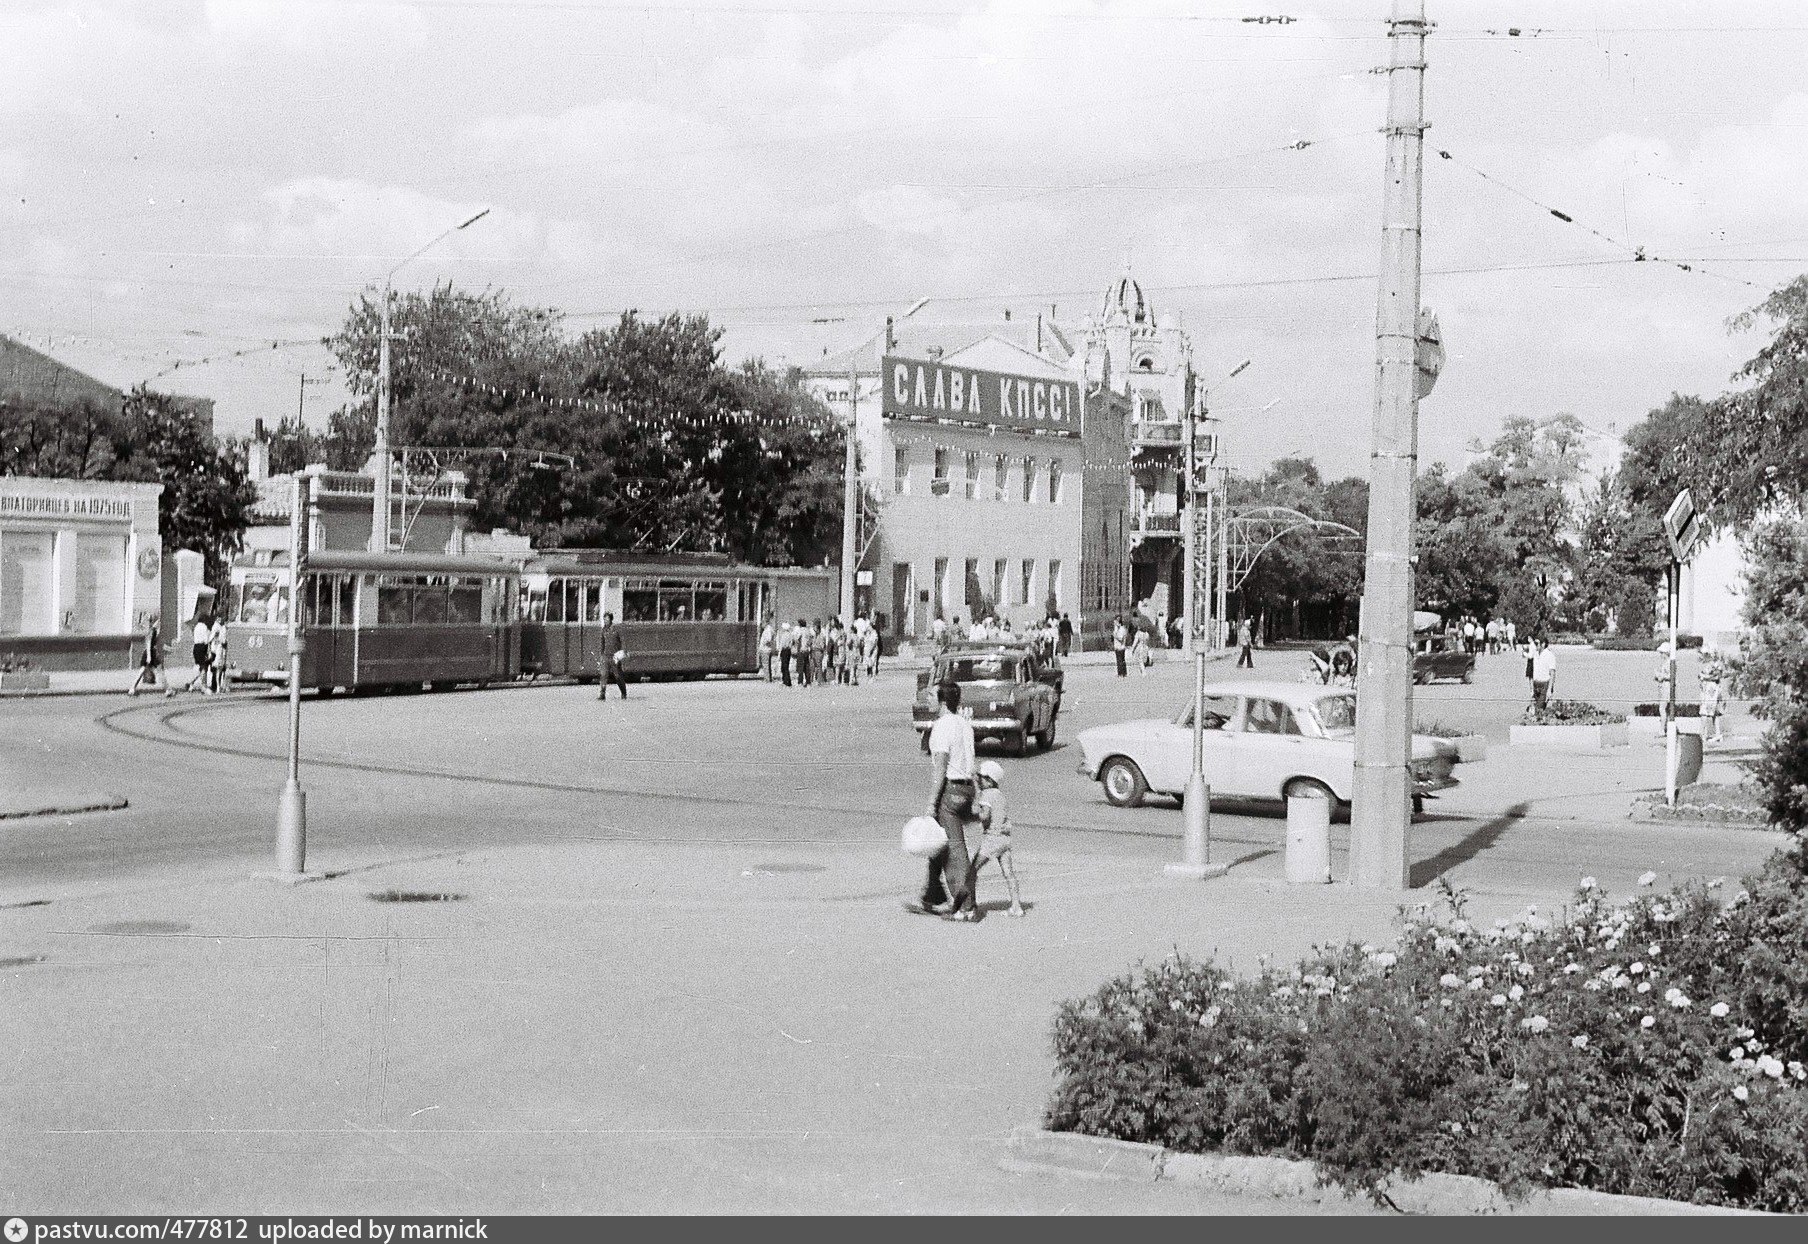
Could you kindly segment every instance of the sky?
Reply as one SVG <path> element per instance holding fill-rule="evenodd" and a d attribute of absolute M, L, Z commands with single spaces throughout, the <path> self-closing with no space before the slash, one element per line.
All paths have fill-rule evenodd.
<path fill-rule="evenodd" d="M 110 382 L 212 396 L 222 433 L 302 410 L 317 427 L 346 395 L 318 342 L 400 261 L 399 290 L 447 281 L 562 310 L 573 334 L 608 323 L 623 310 L 706 312 L 724 331 L 724 356 L 803 364 L 863 339 L 922 297 L 918 319 L 980 324 L 1043 312 L 1076 329 L 1127 262 L 1155 309 L 1186 326 L 1234 468 L 1254 473 L 1280 454 L 1310 454 L 1328 474 L 1363 473 L 1369 448 L 1383 169 L 1387 0 L 920 0 L 121 0 L 117 3 L 4 0 L 0 13 L 0 329 Z M 1674 392 L 1719 393 L 1761 338 L 1728 333 L 1727 319 L 1808 268 L 1808 13 L 1795 3 L 1428 0 L 1423 302 L 1438 314 L 1449 358 L 1435 393 L 1420 405 L 1421 459 L 1458 465 L 1509 416 L 1573 412 L 1594 430 L 1604 460 L 1616 437 Z M 487 207 L 471 228 L 434 238 Z"/>

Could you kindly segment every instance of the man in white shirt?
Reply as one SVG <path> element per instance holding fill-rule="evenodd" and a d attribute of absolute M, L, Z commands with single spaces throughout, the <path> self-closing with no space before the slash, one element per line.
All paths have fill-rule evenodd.
<path fill-rule="evenodd" d="M 937 854 L 929 859 L 925 884 L 919 900 L 909 907 L 965 921 L 976 920 L 971 859 L 964 840 L 964 828 L 973 811 L 975 795 L 975 739 L 971 722 L 960 713 L 961 689 L 956 682 L 943 682 L 937 689 L 940 712 L 928 735 L 933 774 L 927 814 L 938 820 L 949 840 Z"/>
<path fill-rule="evenodd" d="M 1556 663 L 1555 654 L 1546 640 L 1541 637 L 1534 641 L 1536 649 L 1532 664 L 1532 700 L 1531 709 L 1534 715 L 1541 713 L 1547 703 L 1554 678 Z"/>

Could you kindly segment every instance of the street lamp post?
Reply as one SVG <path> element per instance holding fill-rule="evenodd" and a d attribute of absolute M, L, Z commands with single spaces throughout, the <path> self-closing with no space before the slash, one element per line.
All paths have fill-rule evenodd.
<path fill-rule="evenodd" d="M 855 612 L 856 579 L 858 551 L 857 525 L 860 494 L 857 450 L 858 358 L 850 361 L 848 376 L 848 415 L 844 453 L 844 483 L 840 586 L 840 616 L 844 625 L 851 625 Z M 894 346 L 893 332 L 894 318 L 886 317 L 881 358 Z M 896 319 L 908 319 L 932 299 L 924 297 L 918 299 Z"/>
<path fill-rule="evenodd" d="M 311 535 L 311 487 L 314 477 L 300 469 L 294 473 L 293 485 L 289 561 L 289 601 L 287 636 L 288 678 L 288 774 L 279 798 L 276 852 L 276 878 L 288 881 L 305 880 L 306 828 L 306 804 L 299 780 L 300 696 L 304 637 L 300 586 Z"/>
<path fill-rule="evenodd" d="M 1184 577 L 1190 649 L 1193 657 L 1192 754 L 1190 771 L 1183 795 L 1183 861 L 1166 865 L 1165 873 L 1195 880 L 1224 875 L 1228 866 L 1209 861 L 1210 793 L 1203 771 L 1204 750 L 1203 717 L 1207 628 L 1210 624 L 1209 590 L 1202 591 L 1197 567 L 1200 529 L 1197 500 L 1200 483 L 1209 483 L 1209 461 L 1204 481 L 1200 477 L 1198 434 L 1200 412 L 1206 408 L 1207 389 L 1197 404 L 1186 411 L 1184 433 L 1183 483 L 1186 503 L 1186 525 L 1184 531 Z M 1251 362 L 1246 358 L 1225 377 L 1226 382 L 1242 372 Z M 1204 526 L 1209 541 L 1211 517 Z M 1200 607 L 1202 599 L 1207 602 L 1203 615 Z M 1208 510 L 1212 499 L 1208 491 Z"/>
<path fill-rule="evenodd" d="M 395 265 L 385 277 L 380 309 L 379 362 L 376 435 L 373 457 L 375 472 L 370 552 L 388 552 L 390 537 L 390 486 L 391 338 L 391 310 L 393 278 L 404 266 L 453 233 L 465 229 L 487 215 L 491 209 L 485 208 L 462 222 L 446 230 Z"/>

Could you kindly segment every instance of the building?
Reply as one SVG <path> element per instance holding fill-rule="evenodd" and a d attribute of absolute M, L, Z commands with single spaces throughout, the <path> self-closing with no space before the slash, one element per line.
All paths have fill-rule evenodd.
<path fill-rule="evenodd" d="M 1129 516 L 1130 594 L 1153 615 L 1174 617 L 1185 613 L 1182 514 L 1184 417 L 1197 397 L 1190 339 L 1174 316 L 1159 317 L 1127 269 L 1107 292 L 1099 316 L 1087 318 L 1081 334 L 1080 357 L 1088 384 L 1121 396 L 1128 404 L 1128 436 L 1133 497 Z"/>
<path fill-rule="evenodd" d="M 123 392 L 10 337 L 0 334 L 0 401 L 48 407 L 90 405 L 117 412 L 126 400 Z M 210 398 L 169 394 L 175 406 L 198 417 L 210 433 L 213 429 L 214 403 Z"/>
<path fill-rule="evenodd" d="M 853 415 L 870 520 L 862 526 L 856 606 L 877 615 L 886 634 L 909 643 L 930 637 L 937 618 L 949 624 L 993 616 L 1014 625 L 1036 624 L 1052 612 L 1070 614 L 1083 635 L 1104 635 L 1110 615 L 1129 604 L 1126 402 L 1104 391 L 1088 392 L 1068 338 L 1049 321 L 1041 318 L 982 327 L 903 325 L 805 370 L 811 390 L 844 418 Z"/>
<path fill-rule="evenodd" d="M 145 627 L 162 613 L 163 561 L 158 522 L 161 485 L 0 476 L 0 661 L 48 670 L 117 669 L 134 665 Z"/>

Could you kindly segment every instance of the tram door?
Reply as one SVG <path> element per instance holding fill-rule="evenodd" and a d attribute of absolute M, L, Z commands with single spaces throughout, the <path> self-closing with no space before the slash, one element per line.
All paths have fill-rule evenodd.
<path fill-rule="evenodd" d="M 569 628 L 572 634 L 571 671 L 575 676 L 590 677 L 601 670 L 601 644 L 602 582 L 599 578 L 571 579 L 567 607 L 573 622 Z"/>

